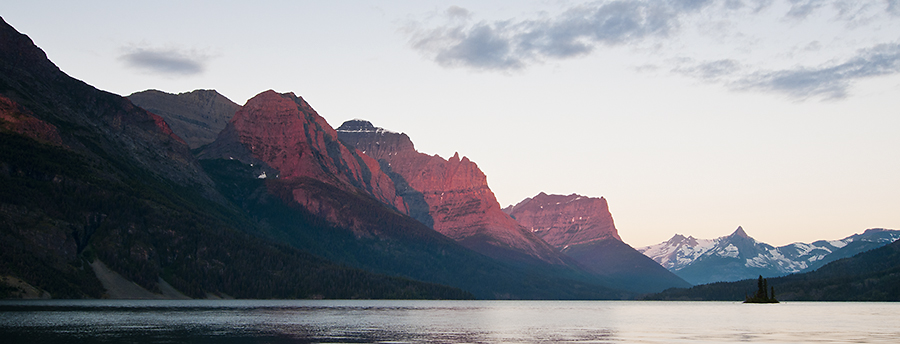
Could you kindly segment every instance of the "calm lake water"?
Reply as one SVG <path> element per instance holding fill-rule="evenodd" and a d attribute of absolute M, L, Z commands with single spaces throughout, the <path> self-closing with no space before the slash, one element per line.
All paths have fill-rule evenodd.
<path fill-rule="evenodd" d="M 776 343 L 896 343 L 900 340 L 900 303 L 841 303 L 789 302 L 773 305 L 746 305 L 734 302 L 556 301 L 388 301 L 238 300 L 216 301 L 51 300 L 47 301 L 0 301 L 0 342 L 5 343 L 220 343 L 697 343 L 757 342 Z"/>

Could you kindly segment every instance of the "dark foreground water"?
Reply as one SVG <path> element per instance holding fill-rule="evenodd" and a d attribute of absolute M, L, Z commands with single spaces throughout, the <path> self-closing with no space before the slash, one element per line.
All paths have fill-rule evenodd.
<path fill-rule="evenodd" d="M 557 301 L 319 301 L 243 300 L 211 301 L 52 300 L 48 301 L 0 301 L 0 343 L 389 343 L 696 343 L 759 342 L 776 343 L 900 343 L 900 303 L 815 303 L 791 302 L 773 305 L 747 305 L 729 302 Z"/>

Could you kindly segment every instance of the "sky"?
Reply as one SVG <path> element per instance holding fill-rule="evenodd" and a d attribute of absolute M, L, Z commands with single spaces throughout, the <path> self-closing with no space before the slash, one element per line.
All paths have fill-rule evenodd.
<path fill-rule="evenodd" d="M 541 193 L 606 197 L 621 237 L 634 247 L 657 244 L 678 233 L 706 239 L 727 235 L 740 226 L 753 238 L 773 245 L 839 239 L 872 228 L 900 228 L 900 1 L 794 0 L 488 1 L 161 1 L 148 2 L 11 0 L 0 3 L 0 17 L 30 37 L 63 71 L 98 88 L 121 95 L 149 89 L 178 93 L 212 88 L 239 104 L 265 90 L 292 92 L 308 101 L 334 128 L 349 119 L 364 118 L 379 127 L 408 134 L 419 151 L 448 158 L 456 152 L 479 164 L 502 207 Z"/>

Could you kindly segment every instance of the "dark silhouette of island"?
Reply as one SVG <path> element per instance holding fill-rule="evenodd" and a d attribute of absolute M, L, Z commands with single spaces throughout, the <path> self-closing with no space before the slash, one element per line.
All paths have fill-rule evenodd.
<path fill-rule="evenodd" d="M 755 295 L 751 298 L 748 294 L 745 298 L 744 303 L 780 303 L 775 297 L 774 287 L 768 287 L 768 281 L 760 275 L 758 279 L 758 289 Z"/>

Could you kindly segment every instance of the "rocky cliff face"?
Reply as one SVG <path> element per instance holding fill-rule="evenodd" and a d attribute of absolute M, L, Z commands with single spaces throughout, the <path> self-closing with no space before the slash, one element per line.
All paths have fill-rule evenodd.
<path fill-rule="evenodd" d="M 585 197 L 573 194 L 567 196 L 559 195 L 548 195 L 542 192 L 533 198 L 529 198 L 513 206 L 505 208 L 504 212 L 510 215 L 519 223 L 540 237 L 545 241 L 558 249 L 563 249 L 567 246 L 611 238 L 621 241 L 614 224 L 606 199 L 602 197 L 598 198 Z"/>
<path fill-rule="evenodd" d="M 261 93 L 249 100 L 235 115 L 216 140 L 199 154 L 200 159 L 220 158 L 237 160 L 256 166 L 258 178 L 272 178 L 281 180 L 280 187 L 290 187 L 293 200 L 311 211 L 335 224 L 352 228 L 356 226 L 353 219 L 342 218 L 339 209 L 324 203 L 298 182 L 307 179 L 316 180 L 352 193 L 365 193 L 403 213 L 408 211 L 403 199 L 396 194 L 392 180 L 381 169 L 377 161 L 353 148 L 343 145 L 339 140 L 335 131 L 307 102 L 291 93 L 280 94 L 270 90 Z M 286 194 L 281 190 L 274 194 Z"/>
<path fill-rule="evenodd" d="M 523 226 L 575 261 L 582 267 L 592 272 L 609 278 L 620 287 L 641 292 L 655 292 L 674 287 L 688 287 L 688 283 L 645 256 L 621 240 L 615 227 L 606 199 L 581 196 L 576 194 L 566 195 L 549 195 L 542 192 L 532 198 L 528 198 L 517 204 L 503 209 Z"/>
<path fill-rule="evenodd" d="M 337 129 L 340 139 L 378 160 L 394 181 L 400 194 L 410 206 L 410 212 L 412 216 L 429 225 L 439 232 L 475 250 L 492 257 L 510 260 L 527 260 L 534 259 L 555 264 L 562 264 L 564 260 L 554 249 L 505 214 L 487 184 L 486 177 L 474 162 L 457 154 L 448 159 L 417 152 L 408 136 L 374 127 L 371 123 L 361 120 L 353 120 L 344 123 Z"/>
<path fill-rule="evenodd" d="M 198 90 L 177 94 L 172 94 L 156 90 L 148 90 L 131 94 L 127 98 L 138 106 L 164 118 L 174 133 L 180 137 L 193 149 L 214 141 L 219 133 L 223 130 L 240 106 L 214 90 Z"/>

